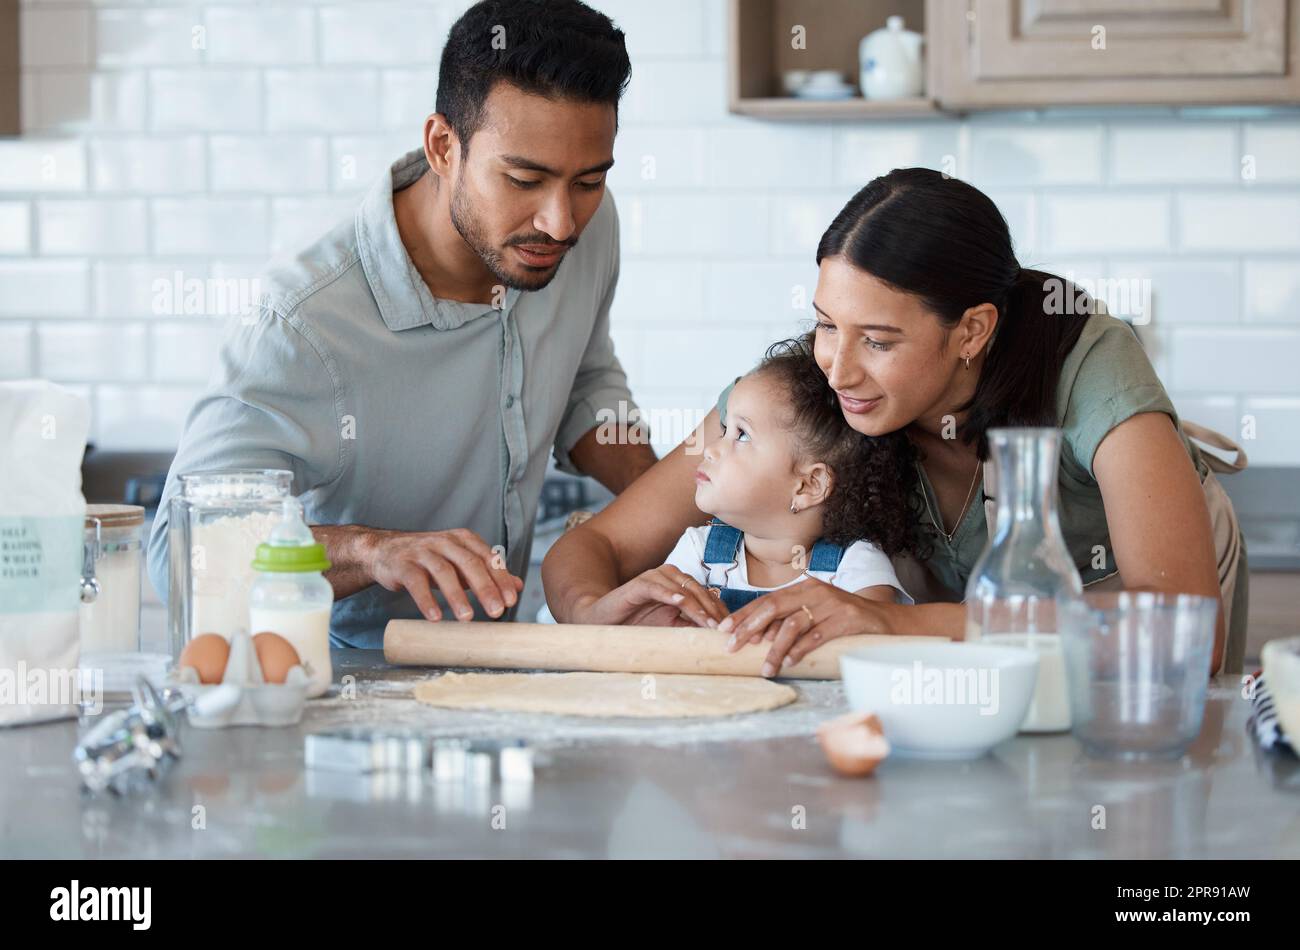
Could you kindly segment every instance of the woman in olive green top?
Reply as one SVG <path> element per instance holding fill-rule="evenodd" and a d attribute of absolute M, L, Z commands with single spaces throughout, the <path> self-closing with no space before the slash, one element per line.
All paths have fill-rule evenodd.
<path fill-rule="evenodd" d="M 1061 528 L 1086 587 L 1194 593 L 1221 599 L 1213 669 L 1240 671 L 1246 619 L 1246 562 L 1237 522 L 1207 459 L 1188 438 L 1140 344 L 1127 324 L 1090 309 L 1072 285 L 1051 275 L 1018 266 L 1005 221 L 989 199 L 970 185 L 926 169 L 900 169 L 875 180 L 851 199 L 820 241 L 813 338 L 815 357 L 849 424 L 885 451 L 907 451 L 915 461 L 916 536 L 923 562 L 895 563 L 916 606 L 873 602 L 810 578 L 757 599 L 732 615 L 700 585 L 684 575 L 676 586 L 658 569 L 684 529 L 709 519 L 694 506 L 694 474 L 703 445 L 721 437 L 729 388 L 696 432 L 600 513 L 556 542 L 542 568 L 548 604 L 560 622 L 708 625 L 733 634 L 730 650 L 764 637 L 772 641 L 763 674 L 771 675 L 833 637 L 870 632 L 963 636 L 964 608 L 956 602 L 988 537 L 983 483 L 987 428 L 1054 424 L 1064 431 L 1058 484 Z"/>

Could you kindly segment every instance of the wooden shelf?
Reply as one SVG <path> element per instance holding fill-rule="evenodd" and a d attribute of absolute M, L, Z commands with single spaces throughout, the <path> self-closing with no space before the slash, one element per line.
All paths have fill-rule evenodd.
<path fill-rule="evenodd" d="M 888 16 L 903 15 L 907 28 L 925 34 L 927 0 L 730 0 L 729 107 L 732 113 L 760 118 L 784 120 L 844 120 L 895 119 L 902 117 L 936 117 L 942 114 L 931 95 L 901 100 L 868 100 L 859 96 L 841 100 L 800 99 L 783 94 L 782 75 L 789 70 L 835 70 L 856 87 L 859 80 L 858 46 L 864 36 L 884 26 Z M 804 27 L 805 48 L 797 49 L 792 46 L 792 27 Z"/>
<path fill-rule="evenodd" d="M 830 120 L 864 120 L 874 118 L 936 118 L 944 115 L 934 101 L 923 97 L 884 101 L 873 101 L 858 97 L 842 100 L 806 100 L 790 97 L 745 98 L 735 103 L 731 109 L 733 113 L 767 119 Z"/>

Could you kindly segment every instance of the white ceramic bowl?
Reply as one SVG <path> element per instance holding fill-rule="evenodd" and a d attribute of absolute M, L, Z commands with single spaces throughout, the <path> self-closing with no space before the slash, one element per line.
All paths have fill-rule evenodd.
<path fill-rule="evenodd" d="M 979 757 L 1017 732 L 1029 708 L 1036 682 L 1039 659 L 1035 651 L 1013 647 L 937 640 L 933 643 L 910 642 L 868 647 L 841 656 L 842 677 L 849 703 L 855 711 L 876 713 L 895 754 L 917 758 L 957 759 Z"/>

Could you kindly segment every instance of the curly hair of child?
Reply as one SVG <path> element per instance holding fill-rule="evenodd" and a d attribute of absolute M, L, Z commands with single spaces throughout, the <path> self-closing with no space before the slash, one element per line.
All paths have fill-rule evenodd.
<path fill-rule="evenodd" d="M 845 420 L 836 396 L 813 357 L 813 333 L 773 343 L 751 376 L 780 386 L 787 394 L 784 426 L 793 433 L 798 463 L 821 461 L 831 470 L 832 490 L 823 505 L 823 538 L 843 546 L 862 539 L 875 543 L 888 555 L 919 553 L 913 532 L 919 516 L 913 489 L 915 478 L 915 449 L 902 431 L 875 437 L 856 432 Z"/>

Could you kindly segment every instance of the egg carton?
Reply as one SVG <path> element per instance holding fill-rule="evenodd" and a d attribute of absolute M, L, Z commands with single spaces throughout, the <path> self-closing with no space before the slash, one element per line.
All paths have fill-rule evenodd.
<path fill-rule="evenodd" d="M 206 709 L 200 712 L 191 707 L 187 713 L 191 725 L 200 728 L 220 728 L 231 726 L 251 725 L 273 727 L 293 725 L 301 720 L 310 684 L 310 676 L 302 663 L 289 667 L 284 684 L 266 683 L 251 637 L 244 632 L 231 637 L 229 658 L 220 686 L 232 684 L 239 687 L 224 704 L 215 709 Z M 218 684 L 201 684 L 193 667 L 181 667 L 173 674 L 173 683 L 181 688 L 189 698 L 196 699 L 219 688 Z"/>

